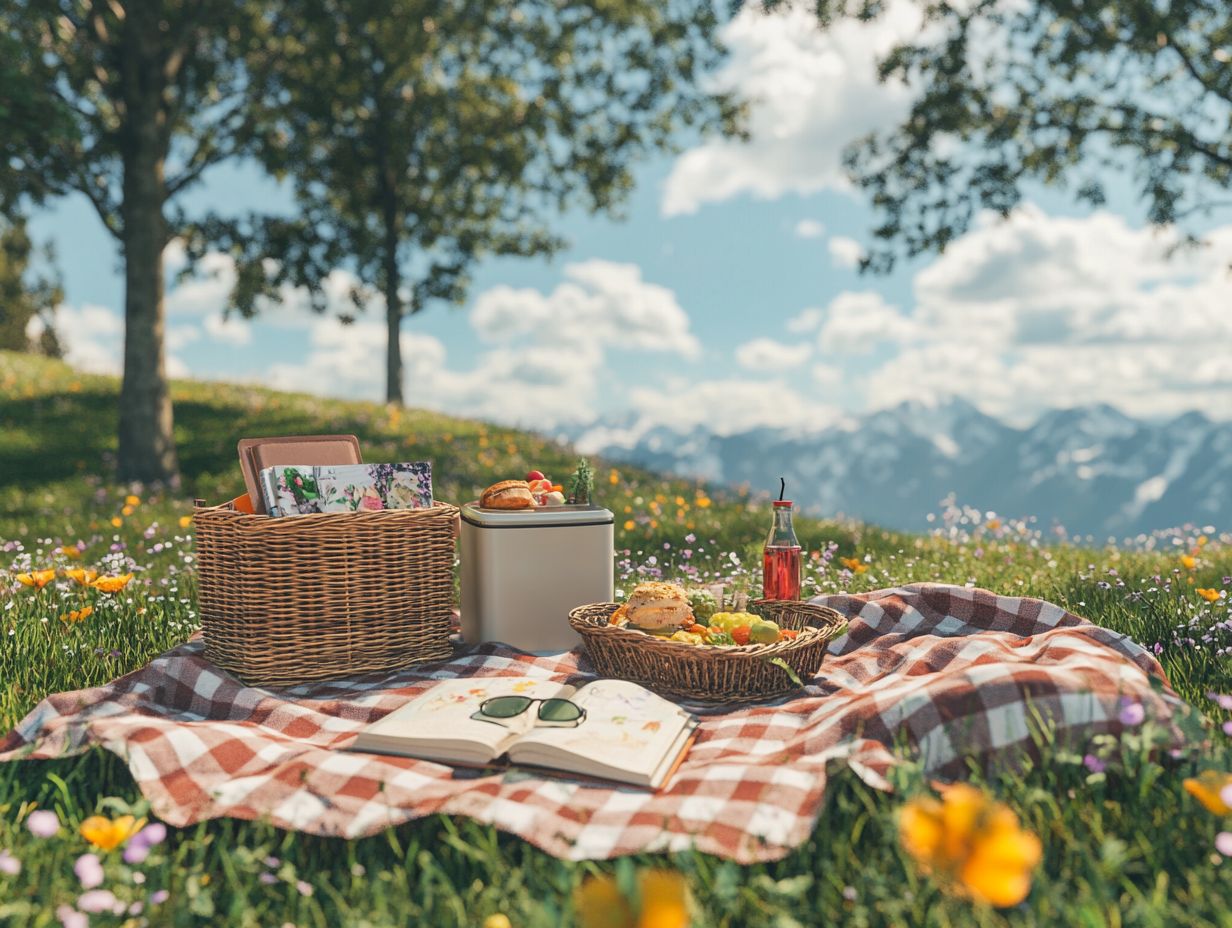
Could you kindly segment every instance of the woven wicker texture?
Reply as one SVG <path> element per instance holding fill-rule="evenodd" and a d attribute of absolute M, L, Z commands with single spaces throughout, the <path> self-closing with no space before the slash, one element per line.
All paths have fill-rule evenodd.
<path fill-rule="evenodd" d="M 206 656 L 250 685 L 283 686 L 385 670 L 451 657 L 450 624 L 453 605 L 454 523 L 458 508 L 438 502 L 432 509 L 322 514 L 277 518 L 239 513 L 229 506 L 199 507 L 194 512 L 201 617 Z"/>
<path fill-rule="evenodd" d="M 735 704 L 777 697 L 797 688 L 786 671 L 770 661 L 778 658 L 787 664 L 803 682 L 810 680 L 820 667 L 830 640 L 844 631 L 847 619 L 832 609 L 800 602 L 780 601 L 757 601 L 748 608 L 784 628 L 801 632 L 796 638 L 771 644 L 730 647 L 695 646 L 608 624 L 619 603 L 604 603 L 582 606 L 570 611 L 570 625 L 581 635 L 586 653 L 599 675 L 634 681 L 664 695 L 711 703 Z"/>

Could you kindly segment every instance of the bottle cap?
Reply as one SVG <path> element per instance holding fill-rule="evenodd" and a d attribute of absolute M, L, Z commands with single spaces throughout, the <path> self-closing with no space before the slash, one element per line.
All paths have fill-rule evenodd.
<path fill-rule="evenodd" d="M 781 500 L 774 500 L 772 504 L 774 508 L 791 508 L 793 505 L 793 501 L 780 499 Z"/>

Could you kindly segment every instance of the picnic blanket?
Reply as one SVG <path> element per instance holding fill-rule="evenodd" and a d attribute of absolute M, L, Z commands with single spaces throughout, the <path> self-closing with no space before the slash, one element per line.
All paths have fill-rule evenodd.
<path fill-rule="evenodd" d="M 512 833 L 561 858 L 588 859 L 692 847 L 742 862 L 778 859 L 809 836 L 824 803 L 828 764 L 841 760 L 874 787 L 888 788 L 886 777 L 902 739 L 936 776 L 963 775 L 968 757 L 986 758 L 1032 748 L 1030 718 L 1043 716 L 1079 745 L 1097 733 L 1119 731 L 1123 700 L 1140 701 L 1149 717 L 1165 718 L 1181 703 L 1169 690 L 1152 688 L 1149 677 L 1164 681 L 1159 663 L 1136 643 L 1046 602 L 947 585 L 915 584 L 866 594 L 826 596 L 815 600 L 851 617 L 848 633 L 833 642 L 821 672 L 795 699 L 703 716 L 699 739 L 672 780 L 658 793 L 508 771 L 478 774 L 431 762 L 342 751 L 359 728 L 383 716 L 438 681 L 460 675 L 521 675 L 560 681 L 589 676 L 588 664 L 575 652 L 541 658 L 496 645 L 461 651 L 453 660 L 396 672 L 274 691 L 246 686 L 205 659 L 201 640 L 189 641 L 106 686 L 48 697 L 0 742 L 0 760 L 62 757 L 98 744 L 124 758 L 157 816 L 177 827 L 219 816 L 267 820 L 282 828 L 354 838 L 436 812 L 467 816 Z"/>

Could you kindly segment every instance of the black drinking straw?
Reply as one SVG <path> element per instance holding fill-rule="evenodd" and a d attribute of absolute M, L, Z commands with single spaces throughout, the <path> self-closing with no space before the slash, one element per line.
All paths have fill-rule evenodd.
<path fill-rule="evenodd" d="M 779 501 L 783 501 L 785 494 L 785 478 L 780 476 L 781 485 Z"/>

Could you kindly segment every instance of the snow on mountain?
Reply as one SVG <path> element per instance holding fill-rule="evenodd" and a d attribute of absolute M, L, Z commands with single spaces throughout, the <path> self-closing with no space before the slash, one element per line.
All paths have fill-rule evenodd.
<path fill-rule="evenodd" d="M 571 436 L 582 450 L 666 471 L 771 492 L 781 474 L 788 480 L 789 493 L 805 511 L 822 515 L 841 514 L 896 528 L 919 531 L 928 527 L 927 517 L 951 493 L 962 503 L 1010 516 L 1036 516 L 1043 525 L 1056 521 L 1072 532 L 1118 538 L 1187 522 L 1232 525 L 1232 423 L 1211 421 L 1195 412 L 1158 424 L 1134 419 L 1107 405 L 1050 411 L 1028 427 L 1018 429 L 988 416 L 969 403 L 956 401 L 938 406 L 912 402 L 844 422 L 810 435 L 760 430 L 719 437 L 700 427 L 685 434 L 627 421 L 594 426 Z"/>

